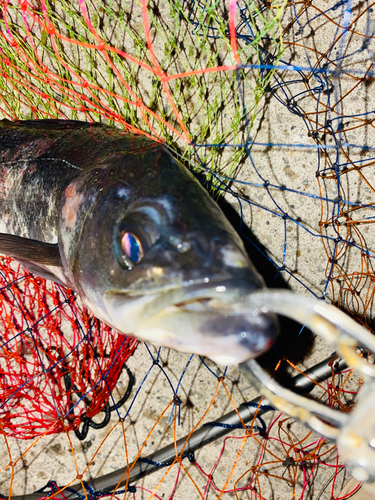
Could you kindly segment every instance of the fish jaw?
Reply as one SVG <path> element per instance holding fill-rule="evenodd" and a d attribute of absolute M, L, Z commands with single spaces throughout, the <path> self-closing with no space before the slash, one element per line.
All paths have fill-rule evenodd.
<path fill-rule="evenodd" d="M 184 289 L 178 288 L 147 295 L 130 295 L 125 292 L 111 292 L 104 295 L 103 299 L 109 323 L 122 333 L 133 335 L 140 340 L 175 349 L 182 352 L 193 353 L 207 357 L 220 365 L 230 365 L 243 362 L 259 355 L 269 349 L 278 333 L 278 323 L 275 315 L 251 308 L 249 298 L 253 289 L 224 282 L 209 287 L 196 285 Z"/>

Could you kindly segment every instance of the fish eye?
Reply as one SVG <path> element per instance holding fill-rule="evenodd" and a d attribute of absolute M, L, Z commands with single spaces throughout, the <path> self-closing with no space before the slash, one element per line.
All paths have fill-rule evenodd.
<path fill-rule="evenodd" d="M 129 260 L 135 264 L 138 264 L 144 256 L 144 251 L 141 242 L 137 236 L 133 233 L 129 232 L 125 232 L 122 236 L 121 241 L 121 248 L 124 254 Z"/>
<path fill-rule="evenodd" d="M 145 255 L 160 237 L 160 218 L 157 213 L 152 207 L 143 207 L 128 213 L 118 226 L 118 237 L 116 246 L 117 250 L 118 260 L 121 266 L 130 271 L 138 264 L 139 264 Z"/>

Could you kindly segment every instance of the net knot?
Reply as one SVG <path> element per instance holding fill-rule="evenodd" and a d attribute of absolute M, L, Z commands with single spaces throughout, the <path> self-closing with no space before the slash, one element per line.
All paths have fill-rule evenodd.
<path fill-rule="evenodd" d="M 173 404 L 177 406 L 180 406 L 181 404 L 181 400 L 177 394 L 175 394 L 173 398 Z"/>
<path fill-rule="evenodd" d="M 308 133 L 308 137 L 311 137 L 315 139 L 318 139 L 318 133 L 317 131 L 309 130 Z"/>
<path fill-rule="evenodd" d="M 315 93 L 319 93 L 324 90 L 325 86 L 326 85 L 322 84 L 318 86 L 313 89 L 313 90 Z"/>
<path fill-rule="evenodd" d="M 283 461 L 282 465 L 285 467 L 289 467 L 295 465 L 295 461 L 293 457 L 287 457 L 287 459 Z"/>

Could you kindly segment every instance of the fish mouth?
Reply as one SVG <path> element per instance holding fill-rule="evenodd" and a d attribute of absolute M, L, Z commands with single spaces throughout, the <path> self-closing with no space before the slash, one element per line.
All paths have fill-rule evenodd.
<path fill-rule="evenodd" d="M 267 312 L 264 308 L 260 309 L 251 305 L 251 293 L 257 290 L 246 282 L 229 280 L 208 285 L 203 283 L 182 287 L 171 288 L 141 295 L 126 291 L 109 291 L 104 296 L 104 302 L 111 325 L 122 333 L 132 335 L 141 340 L 188 353 L 192 353 L 207 357 L 219 364 L 229 365 L 243 362 L 259 355 L 269 349 L 278 333 L 278 322 L 274 314 Z"/>

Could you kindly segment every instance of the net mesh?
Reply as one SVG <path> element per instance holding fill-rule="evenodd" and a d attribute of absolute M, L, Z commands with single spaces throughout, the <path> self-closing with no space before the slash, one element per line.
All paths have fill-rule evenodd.
<path fill-rule="evenodd" d="M 216 197 L 247 244 L 250 255 L 270 286 L 291 286 L 294 290 L 330 300 L 372 331 L 374 282 L 373 272 L 374 128 L 374 24 L 372 3 L 344 1 L 184 1 L 118 2 L 1 0 L 0 111 L 8 119 L 64 118 L 99 121 L 165 141 Z M 5 257 L 0 261 L 1 411 L 0 494 L 10 498 L 40 490 L 43 497 L 70 498 L 74 484 L 82 485 L 78 497 L 84 499 L 108 496 L 137 498 L 338 498 L 346 474 L 334 447 L 299 424 L 275 412 L 228 428 L 228 435 L 183 459 L 178 451 L 166 467 L 156 463 L 156 473 L 131 485 L 126 481 L 133 463 L 148 463 L 150 453 L 185 436 L 187 447 L 193 431 L 215 420 L 257 396 L 234 367 L 225 371 L 199 358 L 140 345 L 100 324 L 81 304 L 73 292 L 26 273 L 18 264 Z M 289 324 L 267 361 L 273 371 L 297 373 L 325 357 L 330 350 L 305 329 Z M 328 405 L 350 412 L 360 382 L 348 370 L 315 387 L 313 395 Z M 128 466 L 116 482 L 99 489 L 92 480 Z"/>
<path fill-rule="evenodd" d="M 81 424 L 86 427 L 85 422 L 101 411 L 111 412 L 109 398 L 126 361 L 136 347 L 137 341 L 119 334 L 97 320 L 88 310 L 78 303 L 72 291 L 63 289 L 55 284 L 46 285 L 46 280 L 24 272 L 19 265 L 11 265 L 10 258 L 5 258 L 0 264 L 1 321 L 2 355 L 0 359 L 1 373 L 0 391 L 2 403 L 0 413 L 2 430 L 10 436 L 22 439 L 30 439 L 41 435 L 79 429 Z M 67 419 L 65 423 L 60 419 L 65 415 Z"/>

